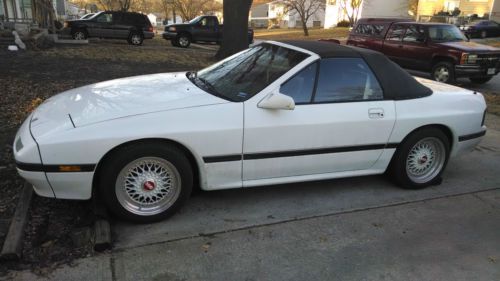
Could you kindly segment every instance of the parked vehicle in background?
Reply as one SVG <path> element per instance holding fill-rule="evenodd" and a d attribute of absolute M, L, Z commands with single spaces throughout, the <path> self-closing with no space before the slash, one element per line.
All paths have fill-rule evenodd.
<path fill-rule="evenodd" d="M 464 36 L 456 26 L 448 24 L 432 23 L 420 23 L 397 20 L 377 19 L 360 19 L 351 32 L 347 41 L 348 45 L 371 49 L 382 52 L 392 60 L 404 68 L 429 72 L 434 80 L 447 83 L 454 83 L 457 77 L 467 77 L 474 83 L 486 83 L 500 71 L 500 49 L 489 46 L 471 42 Z"/>
<path fill-rule="evenodd" d="M 92 17 L 92 16 L 96 14 L 94 13 L 89 13 L 84 15 L 79 19 L 88 19 Z"/>
<path fill-rule="evenodd" d="M 30 114 L 18 131 L 13 146 L 18 173 L 32 184 L 36 193 L 45 197 L 86 200 L 99 195 L 111 211 L 122 218 L 140 222 L 156 221 L 173 214 L 189 197 L 194 186 L 206 190 L 237 188 L 388 173 L 392 180 L 404 188 L 418 189 L 439 183 L 449 158 L 472 150 L 487 132 L 484 125 L 486 102 L 480 93 L 424 79 L 415 79 L 380 53 L 324 42 L 308 41 L 262 42 L 197 72 L 160 73 L 106 81 L 67 91 L 47 100 Z"/>
<path fill-rule="evenodd" d="M 62 33 L 69 33 L 76 40 L 82 40 L 93 37 L 112 39 L 126 39 L 130 45 L 141 45 L 144 39 L 150 39 L 154 37 L 153 27 L 150 22 L 147 16 L 139 13 L 131 12 L 106 11 L 104 12 L 100 12 L 86 19 L 73 20 L 65 22 Z"/>
<path fill-rule="evenodd" d="M 171 24 L 164 27 L 163 38 L 171 41 L 172 45 L 178 47 L 187 48 L 193 42 L 214 42 L 218 44 L 222 43 L 222 35 L 223 25 L 219 23 L 217 16 L 200 16 L 188 22 L 180 24 Z M 248 28 L 248 39 L 249 43 L 252 43 L 254 34 L 253 29 Z"/>
<path fill-rule="evenodd" d="M 496 37 L 500 36 L 500 24 L 494 21 L 488 20 L 482 20 L 480 21 L 475 21 L 465 25 L 461 26 L 460 29 L 467 35 L 471 38 L 477 38 Z"/>

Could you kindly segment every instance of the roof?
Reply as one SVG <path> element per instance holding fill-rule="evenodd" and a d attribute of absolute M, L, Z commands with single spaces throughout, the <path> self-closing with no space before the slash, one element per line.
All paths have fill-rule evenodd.
<path fill-rule="evenodd" d="M 294 46 L 300 48 L 307 50 L 316 54 L 323 58 L 332 57 L 360 57 L 359 51 L 353 49 L 353 48 L 333 43 L 329 42 L 316 41 L 294 40 L 284 40 L 280 42 Z"/>
<path fill-rule="evenodd" d="M 406 71 L 390 60 L 386 56 L 379 52 L 367 49 L 341 45 L 329 42 L 315 41 L 306 41 L 291 40 L 280 42 L 291 45 L 314 53 L 318 55 L 322 58 L 362 58 L 370 67 L 374 73 L 382 87 L 384 92 L 384 98 L 397 100 L 418 98 L 428 96 L 432 94 L 432 90 L 426 87 L 420 83 Z"/>

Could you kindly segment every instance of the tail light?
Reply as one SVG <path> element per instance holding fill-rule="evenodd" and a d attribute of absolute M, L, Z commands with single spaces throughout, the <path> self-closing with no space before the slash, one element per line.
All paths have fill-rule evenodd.
<path fill-rule="evenodd" d="M 149 26 L 148 29 L 149 32 L 153 32 L 153 26 Z"/>

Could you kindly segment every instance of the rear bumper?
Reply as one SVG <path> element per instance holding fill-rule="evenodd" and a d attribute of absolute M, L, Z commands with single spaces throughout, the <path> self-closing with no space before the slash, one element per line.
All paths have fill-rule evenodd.
<path fill-rule="evenodd" d="M 144 40 L 145 39 L 150 39 L 154 38 L 154 34 L 155 36 L 154 32 L 147 31 L 143 31 Z"/>
<path fill-rule="evenodd" d="M 472 151 L 481 141 L 484 137 L 486 133 L 486 128 L 487 127 L 483 126 L 481 131 L 479 131 L 475 133 L 464 135 L 462 135 L 458 137 L 458 141 L 454 147 L 453 151 L 452 152 L 452 156 L 460 155 L 462 153 Z"/>
<path fill-rule="evenodd" d="M 477 77 L 492 76 L 498 74 L 500 71 L 500 67 L 498 66 L 489 68 L 487 67 L 476 65 L 456 65 L 455 68 L 455 76 L 458 77 Z M 488 73 L 488 70 L 492 68 L 495 68 L 494 73 Z"/>

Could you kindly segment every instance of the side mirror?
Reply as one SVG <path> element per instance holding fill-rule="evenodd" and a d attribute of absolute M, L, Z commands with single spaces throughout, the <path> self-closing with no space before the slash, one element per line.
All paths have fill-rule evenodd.
<path fill-rule="evenodd" d="M 258 108 L 269 109 L 291 110 L 295 109 L 295 104 L 294 99 L 286 95 L 279 93 L 272 93 L 268 95 L 258 103 Z"/>

